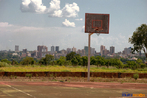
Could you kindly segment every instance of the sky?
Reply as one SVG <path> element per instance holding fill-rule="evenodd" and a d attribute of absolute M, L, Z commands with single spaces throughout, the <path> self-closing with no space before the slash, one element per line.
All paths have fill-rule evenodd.
<path fill-rule="evenodd" d="M 15 50 L 15 45 L 19 45 L 19 51 L 26 48 L 30 51 L 37 50 L 37 45 L 44 45 L 48 47 L 48 51 L 50 51 L 52 46 L 59 46 L 59 50 L 76 47 L 75 48 L 79 49 L 83 49 L 85 45 L 88 46 L 88 33 L 85 33 L 84 29 L 85 25 L 85 13 L 109 14 L 110 14 L 109 27 L 109 34 L 100 34 L 98 37 L 95 33 L 91 37 L 91 47 L 94 48 L 98 53 L 100 50 L 100 46 L 103 45 L 109 50 L 111 45 L 115 47 L 115 52 L 119 52 L 124 50 L 124 48 L 133 47 L 128 41 L 129 37 L 131 37 L 133 33 L 136 29 L 138 27 L 142 24 L 147 24 L 147 0 L 0 0 L 0 50 L 10 50 L 8 49 Z"/>

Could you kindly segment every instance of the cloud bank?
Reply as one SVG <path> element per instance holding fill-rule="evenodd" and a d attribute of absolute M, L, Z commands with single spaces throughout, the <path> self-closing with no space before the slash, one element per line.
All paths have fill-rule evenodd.
<path fill-rule="evenodd" d="M 63 26 L 70 27 L 75 27 L 75 23 L 73 22 L 68 21 L 70 20 L 65 19 L 64 23 L 63 21 L 62 24 Z"/>
<path fill-rule="evenodd" d="M 61 10 L 60 7 L 60 0 L 51 0 L 50 4 L 49 2 L 50 6 L 49 8 L 48 8 L 42 4 L 42 0 L 22 0 L 22 2 L 20 6 L 20 10 L 23 12 L 29 12 L 41 14 L 49 14 L 49 17 L 77 17 L 78 15 L 79 10 L 80 12 L 79 6 L 74 2 L 71 4 L 67 4 L 69 3 L 65 4 L 65 5 Z"/>

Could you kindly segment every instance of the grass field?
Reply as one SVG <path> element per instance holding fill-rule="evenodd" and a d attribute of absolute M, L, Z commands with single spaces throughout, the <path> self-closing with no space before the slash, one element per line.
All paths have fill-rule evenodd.
<path fill-rule="evenodd" d="M 87 72 L 87 68 L 86 67 L 76 66 L 77 67 L 69 66 L 60 66 L 56 65 L 52 66 L 42 66 L 34 65 L 32 66 L 18 66 L 4 67 L 0 67 L 0 71 L 13 72 L 43 72 L 47 71 L 54 72 Z M 147 73 L 147 68 L 143 69 L 131 70 L 133 69 L 117 69 L 113 67 L 105 68 L 107 67 L 101 67 L 97 68 L 96 66 L 92 65 L 90 69 L 91 72 L 115 72 L 130 73 Z"/>

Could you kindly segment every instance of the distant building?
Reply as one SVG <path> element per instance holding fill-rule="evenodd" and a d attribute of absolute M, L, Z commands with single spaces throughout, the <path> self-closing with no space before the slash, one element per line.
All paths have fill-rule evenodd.
<path fill-rule="evenodd" d="M 38 50 L 37 57 L 40 58 L 45 57 L 46 53 L 47 55 L 48 48 L 47 47 L 43 45 L 44 46 L 37 46 L 37 52 Z"/>
<path fill-rule="evenodd" d="M 51 46 L 51 53 L 54 53 L 55 49 L 54 51 L 54 46 Z"/>
<path fill-rule="evenodd" d="M 31 57 L 36 58 L 37 58 L 37 51 L 33 51 L 31 54 Z"/>
<path fill-rule="evenodd" d="M 110 53 L 112 56 L 115 52 L 115 47 L 111 46 L 110 49 Z"/>
<path fill-rule="evenodd" d="M 82 55 L 80 56 L 85 56 L 85 51 L 86 50 L 82 49 Z"/>
<path fill-rule="evenodd" d="M 91 48 L 91 55 L 94 56 L 95 52 L 95 48 Z"/>
<path fill-rule="evenodd" d="M 55 48 L 56 50 L 55 51 L 59 52 L 59 46 L 56 46 Z"/>
<path fill-rule="evenodd" d="M 84 46 L 85 54 L 87 57 L 88 55 L 88 46 Z"/>
<path fill-rule="evenodd" d="M 17 45 L 15 45 L 15 52 L 19 52 L 19 46 Z"/>
<path fill-rule="evenodd" d="M 102 53 L 104 56 L 108 56 L 106 55 L 109 54 L 109 50 L 105 49 L 105 51 L 104 49 Z"/>
<path fill-rule="evenodd" d="M 23 49 L 23 53 L 27 53 L 27 49 Z"/>
<path fill-rule="evenodd" d="M 73 50 L 71 51 L 76 53 L 76 48 L 73 47 L 72 49 Z"/>
<path fill-rule="evenodd" d="M 16 53 L 12 53 L 12 56 L 18 56 L 18 54 Z"/>
<path fill-rule="evenodd" d="M 71 48 L 67 48 L 67 54 L 69 54 L 71 52 Z"/>
<path fill-rule="evenodd" d="M 103 50 L 105 50 L 105 46 L 101 45 L 100 50 L 101 56 L 103 56 Z"/>
<path fill-rule="evenodd" d="M 131 53 L 131 47 L 127 48 L 124 48 L 124 54 L 127 55 Z"/>

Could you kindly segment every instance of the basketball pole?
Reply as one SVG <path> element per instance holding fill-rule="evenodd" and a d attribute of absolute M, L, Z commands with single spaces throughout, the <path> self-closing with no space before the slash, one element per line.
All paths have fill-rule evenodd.
<path fill-rule="evenodd" d="M 90 51 L 91 53 L 90 48 L 90 43 L 91 39 L 90 39 L 92 34 L 94 33 L 89 33 L 88 38 L 88 77 L 87 81 L 90 81 Z"/>

